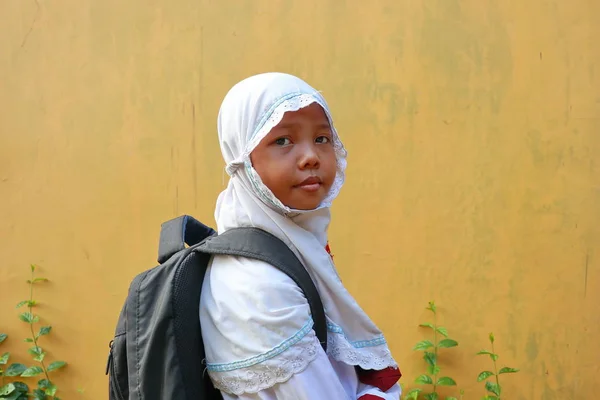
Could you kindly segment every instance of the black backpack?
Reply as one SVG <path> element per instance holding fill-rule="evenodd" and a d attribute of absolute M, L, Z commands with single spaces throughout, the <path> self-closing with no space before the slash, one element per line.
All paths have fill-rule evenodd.
<path fill-rule="evenodd" d="M 119 317 L 114 338 L 111 342 L 106 372 L 109 377 L 109 400 L 197 400 L 222 399 L 220 392 L 214 388 L 205 370 L 205 355 L 199 319 L 199 305 L 202 283 L 211 255 L 218 254 L 241 256 L 264 261 L 281 270 L 293 279 L 303 291 L 309 304 L 316 334 L 325 350 L 327 333 L 324 309 L 316 288 L 309 275 L 292 251 L 278 238 L 258 228 L 236 228 L 219 235 L 212 229 L 189 216 L 182 216 L 164 223 L 161 229 L 158 261 L 160 265 L 136 276 L 130 286 L 126 300 Z"/>

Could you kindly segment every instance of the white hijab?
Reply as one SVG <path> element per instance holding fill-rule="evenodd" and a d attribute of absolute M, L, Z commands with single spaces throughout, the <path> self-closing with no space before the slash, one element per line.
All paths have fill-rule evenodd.
<path fill-rule="evenodd" d="M 328 322 L 328 353 L 338 361 L 351 365 L 359 365 L 365 369 L 382 369 L 396 365 L 381 332 L 360 307 L 341 282 L 330 255 L 325 248 L 327 241 L 327 231 L 330 221 L 330 205 L 342 187 L 346 165 L 346 152 L 335 129 L 327 103 L 320 93 L 299 78 L 284 73 L 265 73 L 248 78 L 235 85 L 226 96 L 219 111 L 218 124 L 219 139 L 227 171 L 231 178 L 227 187 L 219 196 L 216 207 L 215 216 L 219 233 L 238 227 L 250 226 L 260 228 L 273 234 L 289 245 L 305 266 L 317 286 L 325 308 Z M 262 182 L 250 161 L 250 154 L 260 141 L 279 123 L 285 112 L 298 110 L 316 102 L 323 108 L 330 122 L 334 137 L 334 146 L 337 159 L 337 174 L 329 195 L 317 209 L 307 211 L 291 209 L 282 204 Z"/>

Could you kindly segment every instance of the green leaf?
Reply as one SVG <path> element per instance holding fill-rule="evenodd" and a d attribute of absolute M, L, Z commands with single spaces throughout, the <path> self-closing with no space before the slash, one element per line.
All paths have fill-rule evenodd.
<path fill-rule="evenodd" d="M 427 368 L 428 373 L 431 375 L 437 375 L 440 371 L 440 367 L 436 365 L 429 365 Z"/>
<path fill-rule="evenodd" d="M 9 352 L 5 352 L 0 358 L 0 365 L 6 365 L 8 362 L 10 355 L 10 353 Z"/>
<path fill-rule="evenodd" d="M 27 338 L 23 340 L 25 341 L 23 342 L 32 343 L 35 341 L 31 338 Z"/>
<path fill-rule="evenodd" d="M 19 308 L 27 304 L 28 304 L 29 300 L 23 300 L 25 301 L 20 301 L 16 306 L 16 308 Z"/>
<path fill-rule="evenodd" d="M 419 393 L 423 390 L 419 388 L 415 388 L 415 389 L 410 390 L 406 395 L 404 399 L 407 400 L 417 400 L 418 398 Z"/>
<path fill-rule="evenodd" d="M 41 326 L 39 333 L 38 332 L 38 337 L 42 336 L 47 335 L 49 334 L 52 328 L 51 326 L 43 326 L 42 328 Z"/>
<path fill-rule="evenodd" d="M 36 400 L 46 400 L 47 398 L 46 393 L 42 390 L 38 388 L 33 391 L 33 398 Z"/>
<path fill-rule="evenodd" d="M 26 392 L 22 392 L 17 390 L 15 390 L 11 392 L 11 394 L 4 396 L 0 395 L 0 399 L 5 400 L 29 400 L 29 399 Z"/>
<path fill-rule="evenodd" d="M 433 343 L 431 341 L 427 340 L 422 340 L 424 341 L 421 341 L 414 346 L 413 350 L 419 351 L 421 350 L 425 350 L 431 347 L 434 347 Z"/>
<path fill-rule="evenodd" d="M 27 312 L 26 312 L 19 315 L 20 320 L 24 322 L 31 323 L 32 318 L 33 318 L 31 313 Z"/>
<path fill-rule="evenodd" d="M 436 384 L 442 386 L 455 386 L 456 384 L 456 383 L 452 378 L 448 377 L 440 377 L 437 382 Z"/>
<path fill-rule="evenodd" d="M 57 389 L 57 387 L 50 381 L 46 379 L 43 379 L 38 382 L 38 387 L 43 390 L 46 395 L 52 396 L 56 393 Z"/>
<path fill-rule="evenodd" d="M 8 336 L 8 335 L 4 333 L 0 333 L 0 343 L 4 342 Z"/>
<path fill-rule="evenodd" d="M 480 373 L 477 378 L 477 381 L 480 382 L 490 377 L 490 376 L 494 376 L 494 373 L 490 371 L 484 371 Z"/>
<path fill-rule="evenodd" d="M 36 265 L 32 264 L 30 265 L 31 267 L 31 272 L 34 272 L 36 268 Z"/>
<path fill-rule="evenodd" d="M 487 395 L 482 398 L 482 400 L 495 400 L 500 399 L 497 396 L 493 395 Z"/>
<path fill-rule="evenodd" d="M 514 373 L 519 372 L 519 369 L 511 368 L 507 367 L 502 367 L 498 373 L 499 374 Z"/>
<path fill-rule="evenodd" d="M 13 383 L 9 383 L 5 385 L 1 387 L 0 388 L 0 396 L 5 396 L 10 394 L 15 391 L 16 388 L 15 387 Z"/>
<path fill-rule="evenodd" d="M 499 357 L 497 354 L 491 354 L 490 357 L 493 361 L 497 361 Z"/>
<path fill-rule="evenodd" d="M 41 278 L 35 278 L 33 281 L 33 283 L 42 282 L 47 282 L 48 280 L 47 278 L 43 278 L 39 277 Z"/>
<path fill-rule="evenodd" d="M 424 324 L 419 324 L 419 327 L 421 327 L 435 329 L 434 325 L 430 323 L 422 323 Z"/>
<path fill-rule="evenodd" d="M 454 341 L 456 340 L 448 339 L 442 339 L 438 344 L 438 348 L 449 348 L 458 346 L 458 342 Z"/>
<path fill-rule="evenodd" d="M 446 397 L 446 399 L 444 400 L 459 400 L 455 397 Z"/>
<path fill-rule="evenodd" d="M 427 375 L 424 374 L 415 379 L 415 383 L 420 384 L 433 384 L 433 381 L 431 377 Z"/>
<path fill-rule="evenodd" d="M 13 383 L 15 386 L 16 390 L 21 392 L 26 393 L 29 391 L 29 387 L 25 383 L 18 381 L 17 382 L 13 382 Z"/>
<path fill-rule="evenodd" d="M 424 359 L 427 363 L 429 365 L 433 366 L 437 364 L 437 361 L 435 353 L 427 352 L 425 352 L 424 355 Z"/>
<path fill-rule="evenodd" d="M 478 355 L 491 355 L 495 354 L 491 352 L 486 350 L 482 350 L 476 353 Z"/>
<path fill-rule="evenodd" d="M 26 312 L 21 314 L 20 313 L 19 317 L 23 322 L 30 323 L 35 323 L 39 321 L 39 316 L 33 315 L 33 314 L 29 312 Z"/>
<path fill-rule="evenodd" d="M 494 343 L 495 339 L 494 335 L 492 334 L 494 333 L 490 333 L 489 335 L 489 339 L 492 344 Z"/>
<path fill-rule="evenodd" d="M 487 381 L 485 385 L 486 390 L 496 395 L 496 396 L 500 396 L 501 390 L 500 386 L 498 384 L 488 381 Z"/>
<path fill-rule="evenodd" d="M 16 363 L 9 366 L 5 373 L 5 376 L 18 376 L 22 374 L 27 368 L 24 364 Z"/>
<path fill-rule="evenodd" d="M 38 381 L 38 387 L 42 389 L 46 389 L 52 383 L 49 380 L 45 379 L 40 379 L 42 380 Z"/>
<path fill-rule="evenodd" d="M 29 400 L 27 392 L 19 391 L 20 390 L 15 390 L 14 392 L 7 397 L 6 397 L 2 399 L 9 400 Z"/>
<path fill-rule="evenodd" d="M 427 394 L 423 397 L 427 400 L 438 400 L 438 394 L 434 392 L 432 393 Z"/>
<path fill-rule="evenodd" d="M 449 336 L 448 335 L 448 332 L 446 328 L 444 327 L 438 327 L 437 326 L 436 331 L 441 334 L 445 337 Z"/>
<path fill-rule="evenodd" d="M 63 361 L 56 361 L 52 363 L 47 367 L 48 372 L 56 370 L 61 368 L 68 364 L 67 363 Z"/>
<path fill-rule="evenodd" d="M 44 358 L 46 353 L 44 352 L 42 348 L 38 346 L 34 346 L 28 350 L 29 353 L 34 356 L 34 360 L 39 362 L 43 361 Z"/>
<path fill-rule="evenodd" d="M 428 303 L 429 305 L 426 309 L 430 310 L 431 311 L 435 314 L 437 310 L 437 308 L 434 302 L 435 301 L 431 301 Z"/>
<path fill-rule="evenodd" d="M 43 369 L 41 367 L 37 366 L 32 366 L 34 367 L 27 368 L 21 375 L 21 377 L 33 377 L 43 373 Z"/>
<path fill-rule="evenodd" d="M 51 386 L 45 389 L 45 393 L 50 396 L 54 396 L 56 394 L 57 390 L 57 386 L 53 385 L 51 385 Z"/>

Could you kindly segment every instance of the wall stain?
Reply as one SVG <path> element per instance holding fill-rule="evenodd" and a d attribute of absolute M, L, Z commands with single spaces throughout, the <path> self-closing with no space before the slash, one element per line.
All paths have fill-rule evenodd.
<path fill-rule="evenodd" d="M 374 86 L 374 99 L 387 107 L 386 119 L 383 123 L 392 125 L 396 123 L 397 119 L 403 112 L 405 108 L 405 98 L 403 91 L 397 84 L 391 83 L 382 83 Z"/>
<path fill-rule="evenodd" d="M 435 81 L 440 104 L 435 107 L 439 109 L 451 103 L 453 109 L 465 107 L 474 104 L 488 104 L 491 111 L 495 114 L 499 114 L 506 91 L 510 86 L 512 79 L 512 61 L 511 42 L 505 23 L 495 2 L 489 2 L 489 9 L 482 18 L 475 19 L 462 9 L 460 0 L 436 0 L 424 3 L 420 45 L 418 54 L 430 71 L 430 78 Z M 447 98 L 452 98 L 452 102 L 448 103 Z"/>
<path fill-rule="evenodd" d="M 23 39 L 20 47 L 23 49 L 31 33 L 38 18 L 40 7 L 38 0 L 35 0 L 36 7 L 36 11 L 34 17 L 32 21 L 29 29 Z"/>
<path fill-rule="evenodd" d="M 174 213 L 177 217 L 179 214 L 179 187 L 180 186 L 176 185 L 175 195 L 174 208 Z"/>
<path fill-rule="evenodd" d="M 527 357 L 530 362 L 534 362 L 537 358 L 539 352 L 537 334 L 533 333 L 530 333 L 528 339 L 526 346 L 526 353 Z"/>
<path fill-rule="evenodd" d="M 86 259 L 89 260 L 90 260 L 90 256 L 89 252 L 86 248 L 82 246 L 82 250 L 84 254 Z"/>
<path fill-rule="evenodd" d="M 175 168 L 174 153 L 174 147 L 172 146 L 170 146 L 170 173 L 168 176 L 168 184 L 170 184 L 172 180 L 172 177 L 177 175 L 174 172 Z"/>
<path fill-rule="evenodd" d="M 419 111 L 419 104 L 416 92 L 414 85 L 411 85 L 407 98 L 406 105 L 406 112 L 409 123 L 410 130 L 412 131 L 414 128 L 414 120 Z"/>
<path fill-rule="evenodd" d="M 192 103 L 192 121 L 191 144 L 191 150 L 192 176 L 193 182 L 192 182 L 194 194 L 194 207 L 197 208 L 197 175 L 196 152 L 196 112 L 195 105 L 196 104 Z"/>
<path fill-rule="evenodd" d="M 587 287 L 588 277 L 589 259 L 589 251 L 586 255 L 585 266 L 584 285 L 584 298 L 588 297 L 587 296 Z"/>
<path fill-rule="evenodd" d="M 533 163 L 538 165 L 544 162 L 545 158 L 544 152 L 541 150 L 542 144 L 541 132 L 535 129 L 530 129 L 527 135 L 527 143 L 532 159 Z"/>
<path fill-rule="evenodd" d="M 545 362 L 542 362 L 542 366 L 544 391 L 542 397 L 542 399 L 547 400 L 553 400 L 558 398 L 555 390 L 553 390 L 548 382 L 548 378 L 550 374 L 546 364 Z"/>

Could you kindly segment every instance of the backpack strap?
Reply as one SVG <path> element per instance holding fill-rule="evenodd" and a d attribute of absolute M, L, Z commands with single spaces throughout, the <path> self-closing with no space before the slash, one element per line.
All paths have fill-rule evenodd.
<path fill-rule="evenodd" d="M 317 289 L 308 272 L 289 247 L 282 241 L 270 233 L 257 228 L 233 228 L 219 235 L 207 238 L 197 249 L 203 253 L 241 256 L 266 262 L 285 273 L 300 287 L 308 301 L 314 324 L 313 328 L 324 350 L 327 350 L 327 328 L 324 308 Z"/>
<path fill-rule="evenodd" d="M 206 238 L 215 234 L 215 231 L 192 217 L 188 215 L 184 215 L 168 221 L 162 224 L 161 228 L 159 246 L 158 262 L 162 264 L 175 254 L 185 248 L 185 244 L 192 246 L 199 243 Z"/>

